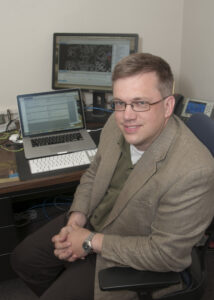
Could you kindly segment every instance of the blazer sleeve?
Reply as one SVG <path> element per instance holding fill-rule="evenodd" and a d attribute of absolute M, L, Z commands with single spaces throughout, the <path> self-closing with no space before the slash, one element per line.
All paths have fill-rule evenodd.
<path fill-rule="evenodd" d="M 161 271 L 168 271 L 170 270 L 179 272 L 187 267 L 191 264 L 191 252 L 192 248 L 202 237 L 205 230 L 210 223 L 214 214 L 213 196 L 214 194 L 214 171 L 212 166 L 201 169 L 196 169 L 191 171 L 180 179 L 180 182 L 176 182 L 160 200 L 151 228 L 151 233 L 147 236 L 126 236 L 106 234 L 103 241 L 101 256 L 106 259 L 118 264 L 131 267 L 142 270 Z"/>

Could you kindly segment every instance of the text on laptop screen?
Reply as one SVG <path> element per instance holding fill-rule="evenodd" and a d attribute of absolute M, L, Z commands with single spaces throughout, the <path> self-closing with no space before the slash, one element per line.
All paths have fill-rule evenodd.
<path fill-rule="evenodd" d="M 21 116 L 20 117 L 22 125 L 22 129 L 24 136 L 28 136 L 40 134 L 44 133 L 48 133 L 66 130 L 76 129 L 80 129 L 84 128 L 84 123 L 81 103 L 79 93 L 78 91 L 71 91 L 69 92 L 42 93 L 40 94 L 24 95 L 19 97 L 19 108 Z"/>

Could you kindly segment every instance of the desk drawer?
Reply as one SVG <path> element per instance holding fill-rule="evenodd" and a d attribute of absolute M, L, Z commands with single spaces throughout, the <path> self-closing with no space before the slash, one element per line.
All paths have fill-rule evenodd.
<path fill-rule="evenodd" d="M 12 252 L 12 251 L 17 244 L 18 242 L 17 234 L 15 226 L 11 225 L 10 226 L 0 227 L 0 242 L 1 240 L 0 247 L 0 255 L 7 253 Z"/>
<path fill-rule="evenodd" d="M 10 253 L 4 255 L 0 255 L 0 281 L 11 279 L 17 277 L 17 276 L 13 270 L 10 264 Z"/>
<path fill-rule="evenodd" d="M 9 225 L 14 223 L 13 220 L 13 212 L 11 203 L 11 199 L 9 198 L 0 198 L 0 227 Z"/>

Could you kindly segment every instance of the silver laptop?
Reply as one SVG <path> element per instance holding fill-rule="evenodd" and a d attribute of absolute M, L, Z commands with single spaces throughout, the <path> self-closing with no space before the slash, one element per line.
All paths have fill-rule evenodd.
<path fill-rule="evenodd" d="M 17 96 L 18 107 L 25 157 L 29 159 L 54 155 L 70 152 L 92 149 L 96 148 L 96 146 L 86 129 L 83 104 L 81 96 L 80 90 L 76 89 L 64 90 L 47 92 L 21 95 Z"/>

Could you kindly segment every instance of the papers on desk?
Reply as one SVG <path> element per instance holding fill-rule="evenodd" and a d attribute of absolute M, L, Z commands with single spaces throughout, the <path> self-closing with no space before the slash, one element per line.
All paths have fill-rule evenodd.
<path fill-rule="evenodd" d="M 19 181 L 19 176 L 16 170 L 16 168 L 15 164 L 11 161 L 5 160 L 7 161 L 1 162 L 0 160 L 0 183 L 11 182 L 15 181 Z"/>

